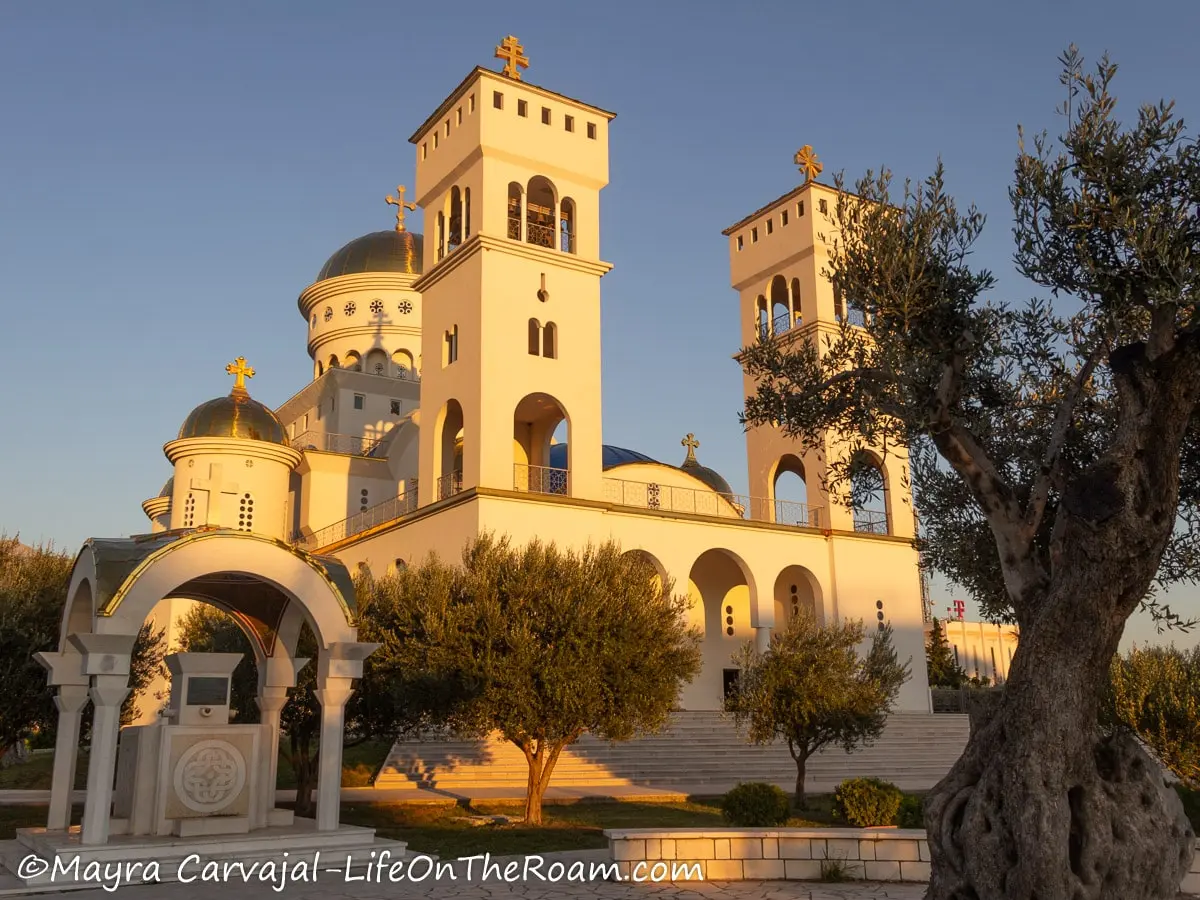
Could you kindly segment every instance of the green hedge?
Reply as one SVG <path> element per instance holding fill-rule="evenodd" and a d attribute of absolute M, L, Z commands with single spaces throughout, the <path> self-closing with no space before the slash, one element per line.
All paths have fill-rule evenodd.
<path fill-rule="evenodd" d="M 739 827 L 770 827 L 782 825 L 787 821 L 790 815 L 790 798 L 782 789 L 775 785 L 764 783 L 741 783 L 724 795 L 721 806 L 724 819 L 732 825 Z"/>
<path fill-rule="evenodd" d="M 903 794 L 895 785 L 873 778 L 857 778 L 844 780 L 834 791 L 833 815 L 835 819 L 856 827 L 874 827 L 891 825 L 895 821 L 901 805 Z"/>

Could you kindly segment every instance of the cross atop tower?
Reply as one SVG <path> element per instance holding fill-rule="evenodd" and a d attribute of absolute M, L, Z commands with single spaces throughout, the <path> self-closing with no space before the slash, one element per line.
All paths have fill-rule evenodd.
<path fill-rule="evenodd" d="M 514 80 L 520 81 L 521 77 L 519 69 L 528 67 L 530 61 L 524 55 L 524 49 L 515 36 L 507 35 L 495 49 L 495 57 L 504 60 L 505 64 L 501 74 Z"/>
<path fill-rule="evenodd" d="M 681 445 L 687 448 L 687 460 L 696 461 L 695 451 L 700 446 L 700 442 L 696 439 L 693 433 L 688 433 L 685 438 L 681 441 Z"/>
<path fill-rule="evenodd" d="M 386 204 L 397 206 L 395 231 L 400 232 L 405 232 L 405 227 L 404 222 L 406 209 L 410 211 L 415 211 L 416 207 L 416 203 L 406 203 L 404 200 L 406 189 L 404 185 L 398 185 L 397 190 L 398 196 L 394 197 L 389 194 L 386 198 Z"/>
<path fill-rule="evenodd" d="M 244 357 L 239 356 L 234 362 L 227 365 L 226 372 L 235 376 L 235 382 L 233 390 L 238 391 L 245 392 L 245 378 L 252 378 L 255 374 L 255 370 L 247 365 Z"/>
<path fill-rule="evenodd" d="M 823 167 L 811 145 L 806 144 L 795 153 L 794 162 L 805 176 L 805 184 L 811 182 L 823 171 Z"/>

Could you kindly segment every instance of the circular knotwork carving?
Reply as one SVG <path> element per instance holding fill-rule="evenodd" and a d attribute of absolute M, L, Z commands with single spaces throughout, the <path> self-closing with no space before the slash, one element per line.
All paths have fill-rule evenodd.
<path fill-rule="evenodd" d="M 205 740 L 192 745 L 183 753 L 175 767 L 173 781 L 177 796 L 191 810 L 202 813 L 215 813 L 229 805 L 236 799 L 245 785 L 247 772 L 245 759 L 236 746 L 224 740 Z"/>

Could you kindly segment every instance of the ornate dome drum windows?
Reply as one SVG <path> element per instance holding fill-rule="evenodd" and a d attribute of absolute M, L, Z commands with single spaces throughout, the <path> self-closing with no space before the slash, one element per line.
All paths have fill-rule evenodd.
<path fill-rule="evenodd" d="M 346 316 L 351 316 L 355 313 L 356 309 L 356 304 L 352 301 L 348 301 L 344 307 L 344 312 Z"/>
<path fill-rule="evenodd" d="M 325 321 L 328 322 L 332 320 L 333 316 L 333 312 L 332 308 L 327 306 L 325 309 L 323 316 Z"/>
<path fill-rule="evenodd" d="M 379 299 L 373 299 L 370 304 L 370 310 L 373 314 L 378 315 L 382 314 L 384 307 L 383 301 Z"/>
<path fill-rule="evenodd" d="M 406 315 L 411 313 L 413 309 L 413 304 L 407 300 L 402 300 L 398 305 L 398 309 L 401 314 Z"/>

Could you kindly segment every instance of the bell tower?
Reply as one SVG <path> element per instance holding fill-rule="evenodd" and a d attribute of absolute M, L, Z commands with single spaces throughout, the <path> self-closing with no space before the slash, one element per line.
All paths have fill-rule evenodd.
<path fill-rule="evenodd" d="M 530 63 L 516 37 L 505 37 L 495 52 L 505 63 L 502 73 L 476 67 L 409 139 L 417 147 L 416 200 L 425 213 L 424 274 L 413 287 L 422 293 L 423 312 L 419 500 L 422 506 L 472 487 L 550 493 L 596 499 L 601 495 L 600 279 L 612 266 L 599 259 L 599 193 L 608 181 L 607 127 L 614 114 L 521 80 L 521 70 Z M 555 433 L 569 446 L 567 470 L 550 468 L 549 448 Z"/>
<path fill-rule="evenodd" d="M 823 353 L 826 338 L 836 339 L 844 323 L 850 327 L 862 324 L 855 311 L 848 311 L 827 276 L 838 191 L 815 180 L 823 167 L 810 145 L 805 145 L 793 157 L 805 180 L 801 185 L 723 231 L 729 242 L 732 287 L 738 292 L 741 347 L 762 339 L 788 343 L 810 341 Z M 823 488 L 829 459 L 839 459 L 849 450 L 833 436 L 826 436 L 819 447 L 808 450 L 775 426 L 756 426 L 746 431 L 750 495 L 764 499 L 775 521 L 835 530 L 912 537 L 914 528 L 907 475 L 907 459 L 902 450 L 890 447 L 887 453 L 864 451 L 860 476 L 877 484 L 875 499 L 854 510 L 831 501 Z M 802 484 L 803 501 L 781 497 L 781 485 L 798 477 Z M 748 397 L 757 391 L 755 379 L 744 373 L 744 393 Z"/>

